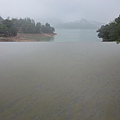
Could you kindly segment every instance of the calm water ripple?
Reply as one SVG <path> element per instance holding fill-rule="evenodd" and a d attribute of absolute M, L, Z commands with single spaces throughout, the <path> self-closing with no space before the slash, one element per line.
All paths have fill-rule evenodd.
<path fill-rule="evenodd" d="M 64 120 L 119 120 L 120 116 L 120 77 L 120 46 L 115 43 L 84 43 L 44 43 L 0 43 L 0 120 Z"/>

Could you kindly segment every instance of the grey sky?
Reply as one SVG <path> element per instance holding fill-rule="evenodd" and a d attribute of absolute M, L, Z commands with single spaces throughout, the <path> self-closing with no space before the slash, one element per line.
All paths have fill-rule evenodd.
<path fill-rule="evenodd" d="M 120 14 L 120 9 L 119 4 L 120 6 L 120 0 L 0 0 L 0 14 L 3 18 L 7 18 L 8 16 L 13 17 L 20 18 L 20 17 L 24 18 L 25 17 L 29 17 L 34 19 L 45 18 L 55 18 L 60 19 L 64 21 L 69 21 L 78 20 L 82 18 L 85 18 L 91 20 L 95 20 L 103 22 L 109 22 L 111 21 Z"/>

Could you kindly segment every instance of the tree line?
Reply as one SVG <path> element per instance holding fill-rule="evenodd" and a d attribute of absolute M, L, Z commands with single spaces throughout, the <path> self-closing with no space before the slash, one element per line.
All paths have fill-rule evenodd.
<path fill-rule="evenodd" d="M 16 36 L 17 34 L 17 32 L 28 33 L 28 34 L 33 33 L 31 34 L 39 33 L 37 34 L 48 33 L 54 33 L 55 29 L 54 27 L 51 27 L 49 23 L 47 23 L 44 25 L 43 25 L 39 22 L 35 23 L 35 21 L 33 19 L 27 18 L 22 19 L 22 18 L 19 19 L 13 18 L 10 20 L 11 19 L 6 19 L 1 22 L 3 23 L 0 23 L 0 34 L 3 34 L 5 36 Z"/>
<path fill-rule="evenodd" d="M 120 14 L 119 17 L 115 18 L 116 19 L 112 22 L 108 24 L 101 26 L 101 28 L 97 30 L 98 34 L 98 37 L 103 39 L 103 42 L 114 42 L 112 41 L 120 42 Z"/>
<path fill-rule="evenodd" d="M 0 36 L 16 36 L 17 34 L 17 30 L 14 25 L 12 21 L 7 19 L 5 20 L 3 20 L 0 24 Z"/>

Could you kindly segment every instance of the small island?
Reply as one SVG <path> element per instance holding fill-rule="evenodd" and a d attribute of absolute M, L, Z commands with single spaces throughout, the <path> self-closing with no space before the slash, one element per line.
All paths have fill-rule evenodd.
<path fill-rule="evenodd" d="M 35 21 L 33 19 L 27 18 L 22 19 L 21 17 L 20 19 L 14 18 L 10 19 L 8 18 L 4 20 L 1 16 L 0 19 L 0 41 L 3 42 L 27 42 L 31 41 L 29 42 L 36 41 L 32 39 L 28 36 L 34 36 L 45 37 L 43 36 L 48 37 L 52 37 L 57 34 L 53 32 L 55 32 L 55 28 L 53 27 L 48 23 L 47 23 L 44 25 L 43 25 L 39 22 L 35 23 Z"/>
<path fill-rule="evenodd" d="M 101 26 L 101 28 L 97 30 L 98 34 L 98 37 L 103 39 L 103 42 L 115 42 L 119 43 L 120 41 L 120 14 L 119 17 L 115 18 L 116 19 L 112 22 L 108 24 Z"/>

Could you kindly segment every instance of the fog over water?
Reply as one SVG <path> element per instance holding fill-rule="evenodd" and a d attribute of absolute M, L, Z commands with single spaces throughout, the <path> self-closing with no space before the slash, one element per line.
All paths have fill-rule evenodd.
<path fill-rule="evenodd" d="M 7 16 L 14 17 L 18 17 L 16 18 L 25 17 L 30 17 L 34 19 L 39 20 L 42 18 L 46 18 L 47 19 L 51 18 L 55 18 L 59 19 L 63 21 L 69 21 L 78 20 L 82 18 L 104 22 L 108 22 L 112 21 L 115 17 L 118 17 L 120 9 L 119 4 L 120 4 L 120 0 L 91 0 L 93 1 L 89 0 L 54 0 L 0 0 L 0 15 L 4 18 L 9 17 Z"/>

